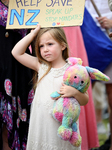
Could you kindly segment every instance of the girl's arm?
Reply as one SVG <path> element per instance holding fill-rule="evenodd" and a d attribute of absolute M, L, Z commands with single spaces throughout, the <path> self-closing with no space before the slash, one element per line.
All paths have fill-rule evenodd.
<path fill-rule="evenodd" d="M 82 105 L 86 105 L 88 103 L 89 99 L 88 92 L 82 93 L 76 89 L 70 86 L 68 86 L 64 84 L 63 83 L 61 89 L 60 87 L 60 92 L 57 92 L 63 96 L 60 97 L 73 97 L 78 100 L 79 103 L 82 107 Z"/>
<path fill-rule="evenodd" d="M 22 64 L 27 67 L 32 69 L 36 71 L 38 71 L 39 67 L 39 63 L 37 57 L 32 56 L 26 53 L 25 52 L 27 48 L 34 39 L 38 33 L 40 29 L 40 25 L 36 25 L 38 26 L 27 35 L 17 43 L 14 47 L 12 51 L 12 54 L 15 58 L 16 59 Z"/>

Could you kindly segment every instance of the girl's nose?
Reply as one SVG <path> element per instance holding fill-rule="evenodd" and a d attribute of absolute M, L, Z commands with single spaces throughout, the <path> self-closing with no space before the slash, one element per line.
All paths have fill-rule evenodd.
<path fill-rule="evenodd" d="M 47 46 L 44 46 L 44 52 L 48 51 Z"/>

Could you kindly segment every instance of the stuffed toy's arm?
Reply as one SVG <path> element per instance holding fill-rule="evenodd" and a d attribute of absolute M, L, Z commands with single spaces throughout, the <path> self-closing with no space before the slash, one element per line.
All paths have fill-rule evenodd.
<path fill-rule="evenodd" d="M 55 92 L 54 92 L 50 95 L 53 100 L 57 100 L 60 96 L 61 98 L 61 93 L 60 95 L 57 91 Z"/>

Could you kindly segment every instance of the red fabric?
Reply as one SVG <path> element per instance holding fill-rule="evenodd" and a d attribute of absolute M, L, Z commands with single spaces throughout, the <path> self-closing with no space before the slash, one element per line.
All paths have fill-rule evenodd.
<path fill-rule="evenodd" d="M 82 142 L 81 149 L 84 150 L 89 150 L 90 148 L 99 147 L 99 144 L 97 130 L 96 122 L 95 113 L 94 105 L 92 95 L 92 89 L 91 84 L 88 90 L 89 97 L 89 101 L 87 105 L 85 106 L 81 106 L 81 113 L 79 119 L 79 123 L 80 133 L 82 137 Z M 84 45 L 81 31 L 79 26 L 75 26 L 77 27 L 65 27 L 63 28 L 65 32 L 69 46 L 70 50 L 70 56 L 78 57 L 82 59 L 83 63 L 84 66 L 88 66 L 88 60 L 86 52 Z"/>

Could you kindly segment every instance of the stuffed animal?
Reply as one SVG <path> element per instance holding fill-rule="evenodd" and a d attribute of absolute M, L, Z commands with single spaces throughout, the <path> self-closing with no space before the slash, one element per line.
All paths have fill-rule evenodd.
<path fill-rule="evenodd" d="M 80 106 L 78 102 L 74 97 L 68 98 L 69 97 L 62 98 L 60 94 L 56 91 L 51 94 L 51 98 L 53 99 L 57 99 L 58 100 L 54 101 L 54 107 L 53 105 L 52 115 L 55 119 L 61 123 L 60 127 L 58 129 L 58 136 L 62 139 L 66 141 L 68 140 L 73 146 L 79 147 L 81 144 L 81 137 L 77 129 L 78 129 L 77 125 L 77 121 L 79 117 L 80 113 Z M 82 62 L 80 58 L 76 58 L 70 57 L 69 59 L 68 57 L 68 62 L 71 64 L 66 70 L 63 77 L 63 81 L 65 85 L 71 86 L 75 88 L 81 92 L 84 93 L 86 92 L 89 86 L 90 82 L 90 77 L 91 79 L 107 81 L 109 80 L 109 77 L 104 74 L 98 70 L 87 66 L 88 67 L 81 66 Z"/>

